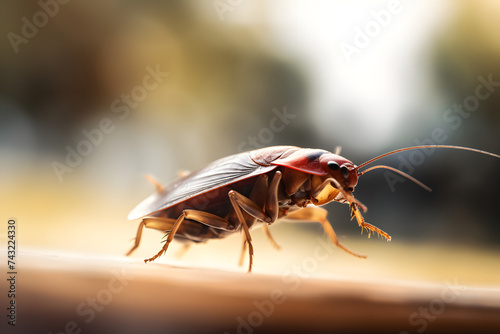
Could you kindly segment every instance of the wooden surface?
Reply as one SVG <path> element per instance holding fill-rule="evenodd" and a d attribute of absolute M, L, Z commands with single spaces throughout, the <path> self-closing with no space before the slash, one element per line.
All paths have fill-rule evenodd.
<path fill-rule="evenodd" d="M 2 333 L 235 333 L 273 333 L 277 332 L 332 333 L 436 333 L 440 332 L 459 333 L 500 333 L 500 289 L 463 287 L 453 282 L 438 284 L 383 280 L 373 281 L 368 277 L 353 279 L 322 279 L 310 277 L 305 273 L 291 271 L 282 275 L 247 274 L 242 272 L 217 270 L 180 267 L 154 263 L 147 265 L 137 258 L 64 255 L 26 251 L 19 254 L 19 268 L 17 280 L 17 327 L 7 326 L 4 316 L 1 325 Z M 2 280 L 1 288 L 3 301 L 7 287 L 6 281 Z"/>

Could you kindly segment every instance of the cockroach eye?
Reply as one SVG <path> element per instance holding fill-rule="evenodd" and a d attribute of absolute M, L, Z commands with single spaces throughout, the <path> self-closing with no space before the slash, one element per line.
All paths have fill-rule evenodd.
<path fill-rule="evenodd" d="M 338 163 L 337 163 L 333 161 L 329 161 L 327 164 L 330 169 L 335 171 L 339 169 L 339 167 Z"/>
<path fill-rule="evenodd" d="M 343 166 L 341 168 L 340 166 L 340 170 L 342 175 L 346 180 L 349 176 L 349 169 L 348 171 L 347 167 Z"/>

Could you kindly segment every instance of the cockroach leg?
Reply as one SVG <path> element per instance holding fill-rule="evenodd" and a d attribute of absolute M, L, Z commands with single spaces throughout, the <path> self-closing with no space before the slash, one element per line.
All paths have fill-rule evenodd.
<path fill-rule="evenodd" d="M 249 199 L 253 202 L 262 210 L 264 210 L 266 198 L 265 194 L 267 193 L 268 189 L 268 174 L 261 174 L 257 179 L 252 189 Z M 238 266 L 242 266 L 244 262 L 244 257 L 247 250 L 247 240 L 246 233 L 242 233 L 242 246 L 238 263 Z"/>
<path fill-rule="evenodd" d="M 278 250 L 282 249 L 281 248 L 278 244 L 273 237 L 270 232 L 267 224 L 263 224 L 263 226 L 262 227 L 265 234 L 268 239 L 273 247 Z"/>
<path fill-rule="evenodd" d="M 275 222 L 278 216 L 279 210 L 278 200 L 277 195 L 279 182 L 281 177 L 281 172 L 276 172 L 275 176 L 274 176 L 268 191 L 268 195 L 266 203 L 265 213 L 255 202 L 248 198 L 235 191 L 229 191 L 229 196 L 238 204 L 236 205 L 253 217 L 264 222 L 271 223 Z"/>
<path fill-rule="evenodd" d="M 162 193 L 164 190 L 165 189 L 163 185 L 155 178 L 150 174 L 146 174 L 144 177 L 145 177 L 147 181 L 151 183 L 155 188 L 157 192 L 158 193 Z"/>
<path fill-rule="evenodd" d="M 207 212 L 196 210 L 185 210 L 183 211 L 190 216 L 185 219 L 190 219 L 213 228 L 220 229 L 226 231 L 235 231 L 235 226 L 225 219 L 213 214 Z"/>
<path fill-rule="evenodd" d="M 251 271 L 253 264 L 253 252 L 254 254 L 253 248 L 252 241 L 248 226 L 240 207 L 243 201 L 248 206 L 251 202 L 256 207 L 255 203 L 249 200 L 245 197 L 238 193 L 232 190 L 228 193 L 229 198 L 239 220 L 243 227 L 243 232 L 244 232 L 249 249 L 249 267 L 248 272 L 252 272 Z M 263 216 L 265 214 L 262 212 Z"/>
<path fill-rule="evenodd" d="M 348 253 L 357 257 L 366 258 L 366 256 L 354 252 L 350 250 L 341 243 L 338 239 L 335 232 L 330 223 L 327 219 L 328 212 L 324 209 L 315 207 L 307 207 L 300 210 L 291 213 L 284 219 L 289 220 L 298 220 L 308 222 L 317 222 L 321 223 L 323 228 L 325 232 L 329 237 L 332 242 L 338 247 Z"/>
<path fill-rule="evenodd" d="M 372 232 L 384 237 L 389 241 L 391 240 L 391 236 L 379 228 L 373 225 L 366 222 L 357 207 L 356 203 L 351 203 L 351 220 L 354 216 L 358 222 L 358 224 L 362 229 L 361 234 L 363 231 L 363 229 L 366 229 L 368 233 L 368 237 L 370 238 Z"/>
<path fill-rule="evenodd" d="M 236 201 L 238 208 L 242 208 L 245 212 L 254 217 L 264 222 L 271 223 L 271 218 L 260 208 L 259 208 L 257 204 L 248 198 L 235 191 L 229 191 L 229 195 L 232 200 Z"/>
<path fill-rule="evenodd" d="M 238 266 L 242 266 L 244 261 L 244 256 L 246 252 L 247 246 L 246 236 L 244 233 L 242 234 L 243 238 L 242 247 L 239 260 L 238 262 Z"/>
<path fill-rule="evenodd" d="M 148 228 L 164 231 L 168 231 L 172 228 L 176 221 L 176 219 L 161 217 L 147 217 L 142 219 L 145 223 L 145 227 Z"/>
<path fill-rule="evenodd" d="M 341 192 L 344 197 L 349 203 L 353 203 L 360 207 L 365 213 L 367 211 L 367 207 L 364 205 L 359 201 L 350 193 L 346 192 L 337 180 L 333 178 L 329 178 L 324 181 L 325 182 L 330 182 L 334 184 L 335 188 L 336 188 Z"/>
<path fill-rule="evenodd" d="M 301 189 L 300 188 L 304 186 L 307 181 L 311 182 L 310 181 L 311 175 L 303 172 L 292 169 L 285 169 L 281 172 L 283 173 L 282 179 L 285 186 L 286 195 L 291 196 Z"/>
<path fill-rule="evenodd" d="M 252 191 L 249 197 L 248 198 L 256 204 L 261 210 L 265 210 L 266 200 L 266 195 L 268 191 L 268 176 L 265 174 L 263 174 L 258 176 L 252 189 Z"/>
<path fill-rule="evenodd" d="M 153 261 L 157 258 L 164 254 L 168 248 L 169 245 L 173 239 L 177 231 L 184 220 L 186 216 L 186 212 L 183 212 L 176 221 L 169 233 L 161 250 L 154 256 L 148 259 L 145 259 L 144 262 L 147 263 Z"/>
<path fill-rule="evenodd" d="M 134 246 L 127 252 L 126 256 L 128 256 L 137 249 L 140 243 L 142 236 L 142 232 L 144 227 L 165 231 L 170 230 L 175 223 L 175 219 L 165 218 L 157 217 L 159 218 L 144 218 L 139 225 L 135 239 Z"/>
<path fill-rule="evenodd" d="M 217 228 L 228 230 L 234 230 L 234 226 L 224 219 L 210 213 L 205 212 L 196 210 L 184 210 L 183 212 L 175 222 L 171 228 L 169 233 L 161 250 L 154 256 L 148 259 L 143 260 L 147 263 L 153 261 L 157 258 L 165 253 L 169 245 L 174 238 L 177 231 L 182 223 L 186 219 L 193 220 L 205 225 L 211 226 Z"/>
<path fill-rule="evenodd" d="M 126 254 L 126 256 L 128 256 L 136 249 L 137 249 L 140 243 L 142 236 L 142 232 L 145 224 L 144 220 L 142 220 L 138 228 L 135 239 L 135 242 L 133 246 Z"/>
<path fill-rule="evenodd" d="M 281 180 L 282 174 L 280 171 L 276 171 L 270 184 L 268 190 L 266 199 L 265 212 L 270 219 L 269 223 L 273 223 L 277 220 L 279 212 L 278 193 L 278 188 Z M 269 232 L 266 233 L 270 236 Z M 271 236 L 270 240 L 273 240 Z"/>
<path fill-rule="evenodd" d="M 357 201 L 352 194 L 346 192 L 337 180 L 333 178 L 328 178 L 324 180 L 323 180 L 321 184 L 319 184 L 316 188 L 312 189 L 311 194 L 312 199 L 316 199 L 324 189 L 326 187 L 329 185 L 333 186 L 336 189 L 340 192 L 346 201 L 351 202 L 358 202 L 359 205 L 360 203 L 360 207 L 364 207 L 366 210 L 366 207 L 362 204 Z M 330 202 L 333 198 L 325 202 L 325 203 L 321 203 L 322 204 L 325 204 L 327 202 Z M 319 203 L 312 202 L 316 205 L 321 205 Z M 337 195 L 336 193 L 335 196 Z"/>
<path fill-rule="evenodd" d="M 243 248 L 247 242 L 248 243 L 249 249 L 249 272 L 251 272 L 253 261 L 253 247 L 251 237 L 246 219 L 243 215 L 242 209 L 251 216 L 266 223 L 273 223 L 277 219 L 279 212 L 278 195 L 278 188 L 281 178 L 281 172 L 277 171 L 274 176 L 268 189 L 267 194 L 265 208 L 265 212 L 253 200 L 248 198 L 233 190 L 228 193 L 231 202 L 239 221 L 242 224 L 246 239 Z M 270 240 L 277 246 L 277 244 L 271 236 Z M 262 178 L 262 182 L 266 182 L 266 178 Z"/>

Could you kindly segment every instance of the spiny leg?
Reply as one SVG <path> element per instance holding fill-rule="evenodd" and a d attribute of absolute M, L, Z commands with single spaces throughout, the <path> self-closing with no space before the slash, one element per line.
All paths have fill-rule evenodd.
<path fill-rule="evenodd" d="M 357 207 L 357 203 L 351 203 L 350 207 L 351 209 L 351 221 L 355 216 L 358 223 L 358 225 L 362 228 L 361 233 L 363 232 L 363 229 L 366 229 L 368 233 L 368 237 L 370 238 L 372 232 L 382 236 L 383 237 L 384 237 L 389 241 L 391 240 L 391 236 L 379 228 L 373 225 L 366 222 L 361 214 L 361 213 Z"/>
<path fill-rule="evenodd" d="M 278 188 L 282 173 L 278 171 L 274 175 L 267 192 L 265 209 L 263 210 L 253 201 L 250 199 L 233 190 L 228 193 L 231 202 L 238 219 L 242 225 L 243 229 L 249 249 L 249 267 L 248 272 L 251 272 L 253 264 L 253 254 L 254 254 L 251 236 L 249 230 L 247 222 L 243 214 L 242 209 L 255 219 L 258 219 L 264 222 L 273 223 L 276 219 L 279 212 L 279 208 L 277 196 Z"/>
<path fill-rule="evenodd" d="M 169 245 L 173 239 L 177 231 L 184 220 L 186 215 L 184 211 L 176 221 L 169 233 L 161 250 L 154 256 L 148 259 L 143 260 L 145 263 L 153 261 L 157 258 L 165 253 Z"/>
<path fill-rule="evenodd" d="M 247 235 L 243 234 L 242 233 L 243 239 L 242 247 L 238 264 L 238 266 L 242 266 L 244 261 L 244 256 L 246 252 L 247 247 L 247 243 L 246 236 Z"/>
<path fill-rule="evenodd" d="M 270 184 L 268 190 L 266 199 L 265 212 L 270 218 L 272 220 L 268 223 L 273 223 L 277 220 L 279 213 L 278 190 L 280 182 L 282 177 L 282 173 L 280 171 L 276 171 Z"/>
<path fill-rule="evenodd" d="M 159 230 L 163 231 L 167 231 L 171 229 L 176 220 L 167 218 L 156 217 L 154 218 L 144 218 L 139 225 L 135 239 L 134 245 L 125 255 L 128 256 L 137 249 L 140 243 L 142 236 L 143 228 L 145 227 Z"/>
<path fill-rule="evenodd" d="M 228 193 L 230 200 L 239 220 L 243 227 L 243 231 L 245 236 L 244 249 L 246 244 L 248 244 L 249 250 L 249 265 L 248 272 L 252 272 L 251 271 L 253 264 L 253 256 L 254 252 L 251 237 L 247 223 L 240 208 L 239 203 L 235 194 L 241 195 L 233 190 Z"/>
<path fill-rule="evenodd" d="M 313 198 L 320 194 L 326 185 L 330 184 L 338 190 L 339 190 L 342 195 L 346 201 L 347 200 L 350 203 L 354 203 L 358 206 L 365 212 L 367 211 L 367 208 L 350 193 L 346 192 L 337 180 L 333 178 L 328 178 L 322 182 L 322 184 L 312 191 L 312 196 Z"/>
<path fill-rule="evenodd" d="M 366 255 L 361 255 L 350 250 L 341 243 L 338 239 L 330 223 L 327 219 L 327 215 L 328 213 L 325 209 L 313 207 L 307 207 L 300 210 L 291 213 L 287 215 L 285 219 L 306 221 L 311 222 L 317 222 L 321 223 L 324 230 L 334 244 L 346 252 L 357 257 L 366 258 Z"/>
<path fill-rule="evenodd" d="M 269 187 L 268 182 L 268 178 L 267 174 L 261 174 L 256 181 L 251 193 L 249 199 L 257 204 L 257 206 L 263 210 L 267 210 L 265 209 L 268 208 L 269 212 L 265 212 L 270 216 L 273 221 L 277 219 L 279 212 L 279 205 L 275 204 L 278 202 L 277 195 L 277 190 L 279 183 L 281 179 L 281 172 L 280 172 L 274 176 Z M 271 243 L 274 248 L 280 249 L 280 247 L 270 233 L 269 229 L 267 224 L 263 224 L 263 230 L 266 236 Z M 240 264 L 243 260 L 241 257 Z"/>
<path fill-rule="evenodd" d="M 340 191 L 345 199 L 350 203 L 351 213 L 351 219 L 355 216 L 357 220 L 360 227 L 367 230 L 369 234 L 367 235 L 370 237 L 372 232 L 377 233 L 389 241 L 392 239 L 387 233 L 375 226 L 364 221 L 360 211 L 359 211 L 358 207 L 362 209 L 365 213 L 368 209 L 360 202 L 350 193 L 346 192 L 339 183 L 338 181 L 333 178 L 328 178 L 315 190 L 313 192 L 313 197 L 320 193 L 324 186 L 331 183 Z"/>
<path fill-rule="evenodd" d="M 247 213 L 256 219 L 260 220 L 264 222 L 271 223 L 275 222 L 278 216 L 279 212 L 279 206 L 277 196 L 279 181 L 281 178 L 281 172 L 277 171 L 274 176 L 268 189 L 266 196 L 266 201 L 264 210 L 257 205 L 253 200 L 248 198 L 233 190 L 229 192 L 230 199 L 236 201 L 239 207 Z"/>
<path fill-rule="evenodd" d="M 205 225 L 224 230 L 230 231 L 234 230 L 234 226 L 226 220 L 215 215 L 207 212 L 195 210 L 184 210 L 183 212 L 177 219 L 171 228 L 169 233 L 161 250 L 154 256 L 148 259 L 144 260 L 146 263 L 153 261 L 157 258 L 165 253 L 169 245 L 174 238 L 180 226 L 185 219 L 193 220 Z"/>

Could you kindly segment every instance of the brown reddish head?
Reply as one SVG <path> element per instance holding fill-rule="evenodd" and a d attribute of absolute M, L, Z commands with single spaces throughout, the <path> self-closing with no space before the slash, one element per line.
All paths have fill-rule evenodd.
<path fill-rule="evenodd" d="M 335 154 L 329 153 L 324 153 L 319 159 L 322 168 L 333 178 L 339 182 L 342 186 L 345 191 L 352 192 L 357 184 L 358 180 L 358 176 L 357 167 L 352 162 L 341 156 Z"/>
<path fill-rule="evenodd" d="M 315 149 L 300 149 L 284 158 L 280 158 L 272 162 L 273 165 L 278 165 L 300 171 L 308 174 L 333 178 L 339 182 L 345 189 L 355 187 L 358 179 L 357 167 L 349 160 L 339 155 L 331 153 L 325 150 Z"/>
<path fill-rule="evenodd" d="M 311 200 L 316 205 L 322 205 L 334 200 L 339 202 L 360 203 L 356 201 L 352 195 L 358 180 L 358 175 L 356 167 L 351 161 L 339 155 L 324 150 L 316 149 L 300 149 L 291 153 L 272 162 L 272 164 L 281 166 L 312 175 L 311 181 L 312 185 L 311 194 Z"/>

